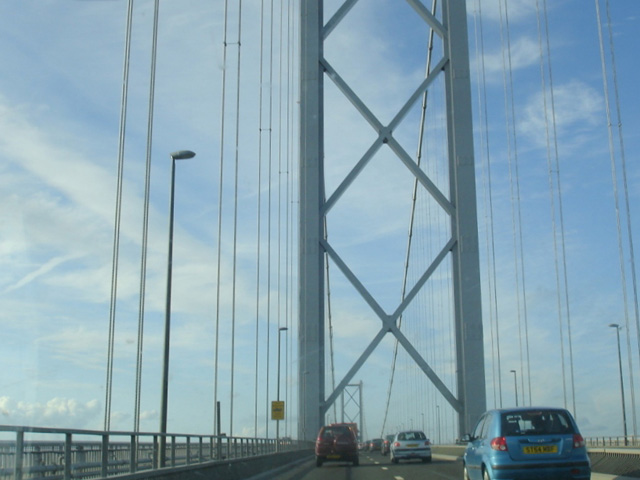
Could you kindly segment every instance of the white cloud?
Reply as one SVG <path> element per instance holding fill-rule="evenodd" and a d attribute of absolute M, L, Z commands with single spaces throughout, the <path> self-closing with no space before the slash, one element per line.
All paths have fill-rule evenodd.
<path fill-rule="evenodd" d="M 95 423 L 96 418 L 100 416 L 102 407 L 98 401 L 94 399 L 84 402 L 73 399 L 55 397 L 43 403 L 22 401 L 17 401 L 4 395 L 0 399 L 0 414 L 2 418 L 2 423 L 8 425 L 23 425 L 45 427 L 70 428 L 87 428 Z"/>
<path fill-rule="evenodd" d="M 604 113 L 602 95 L 591 86 L 578 79 L 565 84 L 555 85 L 553 91 L 553 106 L 551 100 L 551 94 L 547 91 L 546 104 L 546 111 L 544 95 L 539 92 L 530 98 L 523 111 L 522 119 L 519 123 L 520 131 L 533 140 L 540 146 L 546 146 L 547 130 L 551 136 L 554 131 L 554 122 L 559 141 L 563 143 L 576 145 L 580 140 L 584 141 L 595 128 L 603 124 Z"/>
<path fill-rule="evenodd" d="M 506 47 L 499 49 L 484 52 L 483 61 L 483 66 L 487 81 L 494 84 L 502 84 L 506 75 L 510 71 L 514 73 L 539 64 L 540 50 L 537 41 L 530 37 L 520 35 L 515 39 L 511 39 L 511 49 L 507 52 Z M 471 65 L 472 71 L 477 71 L 478 66 Z"/>

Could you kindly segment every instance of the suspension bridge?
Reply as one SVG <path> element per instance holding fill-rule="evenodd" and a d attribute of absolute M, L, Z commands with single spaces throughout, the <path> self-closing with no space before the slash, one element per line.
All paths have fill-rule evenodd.
<path fill-rule="evenodd" d="M 601 0 L 565 3 L 488 1 L 299 1 L 213 2 L 186 0 L 179 5 L 132 0 L 119 2 L 78 1 L 44 7 L 28 1 L 11 15 L 0 5 L 9 74 L 0 84 L 0 152 L 5 160 L 2 318 L 7 369 L 0 397 L 6 435 L 72 431 L 143 437 L 148 465 L 168 462 L 172 433 L 185 439 L 178 448 L 183 459 L 220 458 L 222 451 L 272 453 L 281 442 L 311 441 L 322 423 L 357 420 L 364 440 L 406 428 L 422 428 L 437 444 L 454 443 L 486 408 L 543 404 L 571 409 L 586 437 L 637 439 L 636 392 L 640 337 L 632 216 L 637 195 L 638 103 L 633 52 L 640 7 Z M 71 465 L 71 450 L 53 453 Z M 154 431 L 165 444 L 154 452 Z M 130 465 L 129 449 L 118 459 Z"/>

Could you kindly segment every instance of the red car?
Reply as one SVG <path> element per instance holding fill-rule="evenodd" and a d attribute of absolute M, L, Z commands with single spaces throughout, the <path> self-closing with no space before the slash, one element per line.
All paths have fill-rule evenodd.
<path fill-rule="evenodd" d="M 359 465 L 358 444 L 355 432 L 351 426 L 347 424 L 331 424 L 321 428 L 318 434 L 315 447 L 316 466 L 320 467 L 325 461 L 339 461 L 350 462 L 355 466 Z"/>

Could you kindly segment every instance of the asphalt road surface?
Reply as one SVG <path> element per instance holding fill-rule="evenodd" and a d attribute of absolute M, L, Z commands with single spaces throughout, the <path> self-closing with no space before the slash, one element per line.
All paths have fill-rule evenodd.
<path fill-rule="evenodd" d="M 344 462 L 327 462 L 321 467 L 316 467 L 314 457 L 310 457 L 306 460 L 294 466 L 284 468 L 277 472 L 273 472 L 253 478 L 252 480 L 409 480 L 423 480 L 427 479 L 440 480 L 462 480 L 463 476 L 462 461 L 454 457 L 434 455 L 432 463 L 422 463 L 416 460 L 402 461 L 398 464 L 391 463 L 389 456 L 383 456 L 376 452 L 360 452 L 360 465 L 356 467 Z M 592 472 L 591 480 L 638 480 Z"/>
<path fill-rule="evenodd" d="M 431 463 L 423 463 L 418 460 L 402 461 L 398 464 L 392 464 L 388 456 L 383 456 L 376 452 L 360 452 L 360 465 L 356 467 L 344 462 L 327 462 L 321 467 L 316 467 L 315 461 L 312 457 L 308 460 L 286 470 L 268 477 L 272 480 L 420 480 L 429 479 L 462 480 L 462 462 L 440 459 L 434 457 Z"/>

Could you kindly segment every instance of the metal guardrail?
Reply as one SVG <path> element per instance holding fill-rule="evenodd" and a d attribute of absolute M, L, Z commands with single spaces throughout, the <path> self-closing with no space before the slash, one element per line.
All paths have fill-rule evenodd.
<path fill-rule="evenodd" d="M 99 478 L 160 468 L 160 434 L 155 433 L 76 430 L 30 427 L 0 426 L 0 436 L 14 436 L 14 439 L 0 440 L 0 480 L 65 480 Z M 236 458 L 241 458 L 299 449 L 302 442 L 282 439 L 278 442 L 274 439 L 184 434 L 166 434 L 166 467 L 173 467 Z"/>
<path fill-rule="evenodd" d="M 640 437 L 634 436 L 604 436 L 602 437 L 589 437 L 585 439 L 585 441 L 588 447 L 619 447 L 623 448 L 625 447 L 640 448 Z"/>

